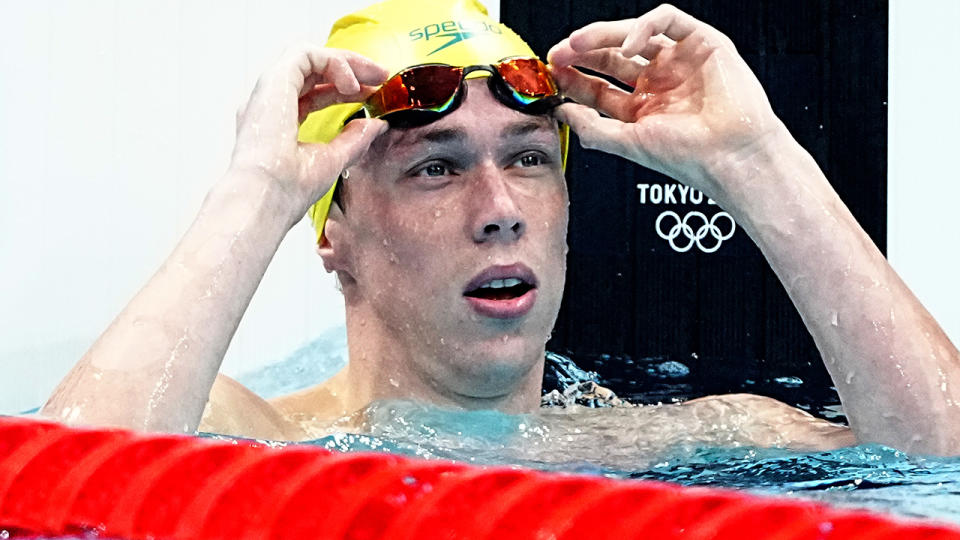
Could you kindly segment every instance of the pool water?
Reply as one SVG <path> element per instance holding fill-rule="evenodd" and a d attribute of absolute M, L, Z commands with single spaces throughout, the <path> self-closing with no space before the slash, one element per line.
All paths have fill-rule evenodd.
<path fill-rule="evenodd" d="M 729 414 L 723 424 L 704 419 L 717 417 L 689 406 L 606 407 L 607 401 L 582 392 L 596 376 L 561 361 L 550 361 L 547 380 L 556 383 L 558 390 L 546 401 L 564 402 L 566 407 L 547 407 L 535 414 L 510 415 L 493 411 L 460 411 L 401 401 L 376 402 L 364 412 L 364 434 L 327 433 L 308 444 L 345 451 L 384 451 L 432 459 L 451 459 L 479 465 L 502 464 L 615 477 L 669 481 L 686 485 L 734 487 L 769 494 L 784 494 L 849 507 L 863 507 L 905 516 L 932 518 L 960 524 L 960 458 L 914 456 L 879 445 L 864 445 L 825 452 L 803 452 L 752 446 L 758 439 L 777 445 L 776 430 L 745 422 L 744 415 Z M 334 331 L 268 368 L 238 378 L 265 398 L 295 390 L 303 385 L 302 381 L 323 381 L 344 365 L 347 352 L 342 333 Z"/>

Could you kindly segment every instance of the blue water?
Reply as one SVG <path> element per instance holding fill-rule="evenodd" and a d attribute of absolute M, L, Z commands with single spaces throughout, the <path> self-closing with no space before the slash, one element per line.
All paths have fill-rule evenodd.
<path fill-rule="evenodd" d="M 865 508 L 901 516 L 927 518 L 960 524 L 960 458 L 912 456 L 880 445 L 866 445 L 825 452 L 799 452 L 776 448 L 758 448 L 748 443 L 759 434 L 747 432 L 733 414 L 728 423 L 710 423 L 691 406 L 606 407 L 611 403 L 589 392 L 598 375 L 552 360 L 548 381 L 566 392 L 556 392 L 549 401 L 567 406 L 545 407 L 538 414 L 510 415 L 492 411 L 460 411 L 401 401 L 379 402 L 367 409 L 365 434 L 333 433 L 306 443 L 333 450 L 389 452 L 429 459 L 450 459 L 478 465 L 514 465 L 550 471 L 563 471 L 626 479 L 650 479 L 694 486 L 718 486 L 808 499 L 844 507 Z M 275 364 L 237 378 L 265 398 L 287 393 L 330 377 L 346 363 L 347 351 L 342 329 L 335 329 Z M 69 536 L 57 540 L 87 539 L 91 536 Z M 670 364 L 665 368 L 679 372 L 684 366 Z"/>
<path fill-rule="evenodd" d="M 432 459 L 451 459 L 476 464 L 512 464 L 544 470 L 601 475 L 616 478 L 649 479 L 694 486 L 710 486 L 746 489 L 756 493 L 793 496 L 850 508 L 865 508 L 910 517 L 931 518 L 960 524 L 960 459 L 910 456 L 896 450 L 878 445 L 866 445 L 826 452 L 801 453 L 778 449 L 764 449 L 751 447 L 686 449 L 663 457 L 662 461 L 630 470 L 612 468 L 588 461 L 540 461 L 533 459 L 510 459 L 487 452 L 477 455 L 476 449 L 433 446 L 427 442 L 415 443 L 368 435 L 334 434 L 309 442 L 335 451 L 382 451 Z M 490 417 L 480 417 L 477 421 L 488 421 Z"/>
<path fill-rule="evenodd" d="M 776 448 L 758 448 L 749 444 L 759 434 L 747 432 L 735 417 L 723 424 L 704 422 L 706 415 L 689 412 L 690 407 L 624 407 L 597 408 L 600 404 L 588 396 L 576 405 L 546 408 L 536 415 L 509 415 L 493 411 L 459 411 L 400 401 L 376 403 L 365 412 L 366 434 L 334 433 L 308 443 L 342 451 L 383 451 L 431 459 L 451 459 L 479 465 L 504 464 L 622 478 L 652 479 L 688 485 L 732 487 L 767 494 L 784 494 L 846 507 L 867 508 L 909 517 L 933 518 L 960 524 L 960 458 L 914 456 L 879 445 L 866 445 L 825 452 L 799 452 Z M 240 377 L 241 382 L 267 397 L 295 390 L 304 381 L 322 381 L 343 366 L 347 355 L 342 333 L 334 331 L 271 367 Z M 574 389 L 578 384 L 596 380 L 596 375 L 568 366 L 552 374 L 560 388 Z"/>

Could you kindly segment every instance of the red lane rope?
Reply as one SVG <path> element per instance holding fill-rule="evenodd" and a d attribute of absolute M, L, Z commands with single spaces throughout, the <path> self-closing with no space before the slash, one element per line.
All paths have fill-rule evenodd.
<path fill-rule="evenodd" d="M 262 516 L 261 508 L 274 501 L 271 488 L 277 480 L 295 476 L 304 468 L 317 460 L 317 453 L 309 448 L 291 448 L 291 451 L 275 454 L 271 452 L 257 452 L 257 459 L 221 471 L 219 477 L 208 482 L 210 489 L 199 494 L 180 518 L 175 537 L 186 537 L 199 531 L 204 538 L 222 537 L 236 539 L 241 538 L 248 522 L 234 519 L 236 515 L 244 515 L 252 518 Z"/>
<path fill-rule="evenodd" d="M 450 529 L 457 524 L 448 518 L 451 516 L 460 516 L 459 522 L 467 521 L 456 508 L 473 501 L 463 501 L 463 495 L 471 493 L 500 493 L 511 485 L 528 478 L 524 472 L 516 469 L 488 469 L 472 468 L 450 481 L 434 487 L 432 493 L 419 505 L 411 505 L 400 511 L 382 537 L 394 540 L 423 540 L 418 536 L 421 531 L 430 531 L 431 537 L 444 538 L 456 538 L 456 533 Z M 473 516 L 479 516 L 478 512 L 474 511 Z"/>
<path fill-rule="evenodd" d="M 106 513 L 122 496 L 133 479 L 139 471 L 168 453 L 182 448 L 183 437 L 157 436 L 153 438 L 137 438 L 127 445 L 119 447 L 116 452 L 101 462 L 90 475 L 80 480 L 73 501 L 67 500 L 62 501 L 64 513 L 58 517 L 59 521 L 48 523 L 49 530 L 60 531 L 58 524 L 71 525 L 82 528 L 103 529 Z M 4 463 L 0 461 L 0 468 L 5 467 Z"/>
<path fill-rule="evenodd" d="M 144 539 L 193 539 L 338 538 L 354 540 L 424 540 L 446 538 L 530 539 L 683 538 L 691 540 L 762 539 L 960 540 L 960 527 L 923 521 L 897 519 L 869 512 L 839 510 L 813 502 L 758 496 L 730 490 L 682 487 L 656 482 L 622 481 L 590 476 L 548 473 L 499 467 L 486 469 L 444 461 L 426 461 L 386 454 L 331 452 L 306 445 L 273 449 L 256 443 L 215 441 L 183 436 L 136 434 L 120 430 L 77 429 L 34 419 L 0 417 L 0 528 L 12 537 L 75 534 L 93 530 L 111 538 Z"/>

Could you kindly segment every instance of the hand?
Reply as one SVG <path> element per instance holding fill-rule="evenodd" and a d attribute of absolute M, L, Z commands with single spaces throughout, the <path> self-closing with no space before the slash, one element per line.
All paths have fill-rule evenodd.
<path fill-rule="evenodd" d="M 389 75 L 386 70 L 365 57 L 349 51 L 304 46 L 289 51 L 270 69 L 260 77 L 247 104 L 237 114 L 237 139 L 230 166 L 232 170 L 245 172 L 254 171 L 291 196 L 292 208 L 291 224 L 302 217 L 308 207 L 326 193 L 342 170 L 355 162 L 387 127 L 386 122 L 372 119 L 354 120 L 335 138 L 327 144 L 304 144 L 297 141 L 299 125 L 309 113 L 336 103 L 364 101 Z"/>
<path fill-rule="evenodd" d="M 760 84 L 725 35 L 672 6 L 662 5 L 637 19 L 594 23 L 576 31 L 551 49 L 548 56 L 555 78 L 565 94 L 578 103 L 559 106 L 556 116 L 575 130 L 584 146 L 616 154 L 673 177 L 716 198 L 723 190 L 711 172 L 757 151 L 784 128 L 773 112 Z M 598 77 L 588 75 L 571 66 L 580 66 L 612 77 L 633 89 L 625 91 Z"/>

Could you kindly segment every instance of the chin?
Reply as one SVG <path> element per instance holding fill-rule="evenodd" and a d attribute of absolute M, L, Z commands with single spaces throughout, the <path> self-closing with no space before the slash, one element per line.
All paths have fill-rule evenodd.
<path fill-rule="evenodd" d="M 544 361 L 544 342 L 542 338 L 535 338 L 529 335 L 520 336 L 503 334 L 498 337 L 489 338 L 463 347 L 460 353 L 451 359 L 451 366 L 457 377 L 467 378 L 474 381 L 488 381 L 502 392 L 504 382 L 514 381 L 525 375 L 535 365 Z"/>

